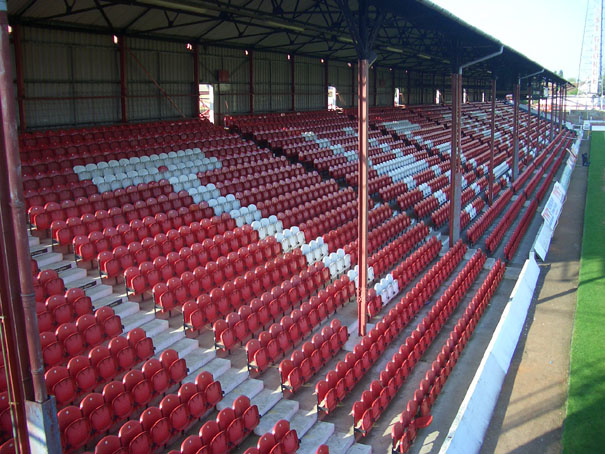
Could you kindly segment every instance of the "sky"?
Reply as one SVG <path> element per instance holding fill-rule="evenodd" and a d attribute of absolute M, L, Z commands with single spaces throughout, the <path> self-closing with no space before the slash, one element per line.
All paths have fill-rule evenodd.
<path fill-rule="evenodd" d="M 504 44 L 518 51 L 553 72 L 563 70 L 565 79 L 578 77 L 579 66 L 587 3 L 589 1 L 594 4 L 596 0 L 430 0 L 434 3 L 449 11 L 464 21 L 499 40 Z"/>

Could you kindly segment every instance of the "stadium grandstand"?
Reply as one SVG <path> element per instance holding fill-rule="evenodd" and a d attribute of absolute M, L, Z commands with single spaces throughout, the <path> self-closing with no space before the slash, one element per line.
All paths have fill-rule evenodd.
<path fill-rule="evenodd" d="M 544 232 L 542 212 L 579 142 L 564 113 L 567 81 L 426 0 L 219 0 L 71 0 L 0 0 L 2 158 L 0 162 L 1 285 L 0 453 L 313 454 L 419 453 L 430 431 L 438 430 L 432 452 L 479 452 L 508 364 L 490 402 L 476 382 L 513 302 L 528 305 L 534 291 L 514 299 L 535 267 L 534 238 Z M 473 389 L 487 412 L 479 426 L 462 428 Z M 526 313 L 506 334 L 510 362 Z M 546 99 L 547 112 L 531 108 L 531 99 Z M 476 439 L 455 436 L 464 431 L 476 430 Z"/>

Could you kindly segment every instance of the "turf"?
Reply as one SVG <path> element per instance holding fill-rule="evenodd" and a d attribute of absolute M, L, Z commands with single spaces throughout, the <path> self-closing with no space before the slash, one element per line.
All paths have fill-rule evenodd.
<path fill-rule="evenodd" d="M 605 453 L 605 132 L 592 133 L 590 149 L 590 165 L 588 175 L 588 180 L 576 311 L 572 338 L 570 372 L 568 398 L 563 433 L 563 454 L 596 453 Z"/>

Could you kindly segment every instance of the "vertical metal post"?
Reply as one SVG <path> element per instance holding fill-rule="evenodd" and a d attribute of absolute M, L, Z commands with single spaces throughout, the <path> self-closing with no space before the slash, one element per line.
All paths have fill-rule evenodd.
<path fill-rule="evenodd" d="M 294 55 L 290 55 L 290 73 L 291 79 L 290 77 L 291 87 L 291 109 L 294 113 L 295 109 L 295 63 L 294 59 L 295 59 Z"/>
<path fill-rule="evenodd" d="M 391 70 L 391 72 L 392 78 L 391 76 L 392 82 L 392 96 L 393 104 L 394 104 L 396 88 L 395 85 L 396 76 L 395 78 L 395 70 Z"/>
<path fill-rule="evenodd" d="M 531 113 L 532 91 L 532 83 L 531 78 L 528 82 L 527 90 L 528 104 L 527 120 L 528 124 L 526 136 L 527 137 L 526 142 L 527 152 L 526 159 L 530 158 L 529 157 L 529 153 L 531 149 L 531 143 L 532 121 Z"/>
<path fill-rule="evenodd" d="M 378 76 L 377 68 L 375 65 L 373 68 L 373 106 L 376 107 L 377 105 L 377 74 Z"/>
<path fill-rule="evenodd" d="M 520 91 L 520 82 L 518 81 L 514 86 L 513 92 L 514 108 L 513 131 L 513 159 L 512 180 L 515 181 L 518 175 L 519 144 L 519 113 Z"/>
<path fill-rule="evenodd" d="M 542 95 L 541 93 L 538 99 L 538 107 L 537 128 L 537 133 L 538 131 L 536 149 L 538 153 L 541 149 L 541 142 L 540 144 L 541 134 L 541 103 Z M 540 87 L 541 89 L 541 84 Z"/>
<path fill-rule="evenodd" d="M 126 36 L 120 36 L 118 40 L 119 55 L 120 67 L 120 90 L 121 112 L 121 119 L 122 123 L 128 123 L 127 114 L 127 100 L 126 63 Z"/>
<path fill-rule="evenodd" d="M 368 242 L 368 119 L 368 87 L 369 61 L 365 59 L 359 59 L 358 64 L 358 124 L 359 146 L 358 207 L 358 260 L 359 264 L 357 304 L 358 308 L 358 334 L 365 337 L 367 320 L 367 264 Z"/>
<path fill-rule="evenodd" d="M 552 127 L 553 125 L 553 131 L 557 126 L 557 119 L 558 99 L 558 87 L 555 83 L 553 91 L 553 109 L 551 114 L 553 118 L 553 122 Z"/>
<path fill-rule="evenodd" d="M 407 71 L 406 74 L 407 74 L 406 87 L 406 106 L 409 106 L 411 103 L 411 76 L 409 71 Z"/>
<path fill-rule="evenodd" d="M 558 118 L 559 126 L 559 130 L 561 130 L 563 125 L 563 111 L 564 113 L 563 99 L 564 87 L 561 87 L 559 91 L 559 113 Z"/>
<path fill-rule="evenodd" d="M 328 101 L 329 79 L 328 64 L 328 60 L 324 58 L 324 109 L 327 110 L 329 105 Z"/>
<path fill-rule="evenodd" d="M 460 113 L 462 89 L 462 76 L 455 73 L 452 76 L 452 110 L 451 141 L 451 160 L 450 203 L 449 234 L 449 244 L 451 248 L 458 240 L 460 236 L 461 189 L 461 183 L 460 134 L 461 130 L 460 125 Z"/>
<path fill-rule="evenodd" d="M 566 125 L 567 122 L 567 92 L 568 88 L 569 87 L 565 86 L 564 91 L 564 116 L 563 120 Z"/>
<path fill-rule="evenodd" d="M 551 94 L 550 98 L 551 100 L 550 105 L 551 103 L 550 112 L 550 125 L 549 140 L 551 141 L 553 140 L 554 128 L 554 104 L 555 90 L 555 86 L 553 82 L 551 82 Z"/>
<path fill-rule="evenodd" d="M 192 48 L 193 56 L 193 73 L 194 85 L 193 92 L 194 96 L 193 115 L 194 118 L 199 118 L 200 110 L 200 93 L 199 84 L 200 86 L 199 77 L 199 47 L 197 43 L 195 43 Z"/>
<path fill-rule="evenodd" d="M 254 101 L 255 95 L 254 72 L 254 51 L 250 49 L 249 54 L 249 109 L 250 113 L 254 115 Z"/>
<path fill-rule="evenodd" d="M 495 132 L 495 117 L 496 95 L 496 79 L 493 77 L 491 85 L 491 128 L 490 135 L 490 157 L 489 168 L 488 183 L 489 187 L 488 194 L 488 200 L 490 206 L 493 202 L 493 195 L 494 173 L 494 164 Z"/>
<path fill-rule="evenodd" d="M 355 91 L 356 72 L 354 66 L 354 64 L 351 64 L 351 82 L 352 86 L 351 91 L 351 107 L 352 109 L 355 105 L 356 89 Z"/>
<path fill-rule="evenodd" d="M 17 96 L 19 120 L 19 131 L 25 131 L 27 128 L 24 103 L 25 99 L 25 92 L 23 68 L 23 53 L 21 39 L 21 28 L 18 24 L 13 27 L 13 38 L 15 61 L 15 69 L 17 85 Z"/>

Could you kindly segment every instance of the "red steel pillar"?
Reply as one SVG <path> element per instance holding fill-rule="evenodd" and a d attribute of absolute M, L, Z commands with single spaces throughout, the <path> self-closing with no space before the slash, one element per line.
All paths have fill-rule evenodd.
<path fill-rule="evenodd" d="M 520 90 L 520 82 L 518 82 L 514 85 L 513 94 L 514 108 L 513 131 L 513 160 L 512 177 L 512 181 L 516 181 L 518 174 L 519 146 L 519 112 Z"/>
<path fill-rule="evenodd" d="M 527 118 L 528 126 L 526 134 L 527 139 L 526 140 L 526 146 L 528 155 L 529 157 L 529 152 L 531 148 L 531 143 L 532 121 L 531 113 L 532 93 L 532 84 L 531 80 L 528 80 L 527 92 L 528 102 L 528 107 Z"/>
<path fill-rule="evenodd" d="M 290 55 L 290 68 L 291 76 L 290 80 L 291 84 L 291 109 L 294 113 L 295 109 L 295 66 L 294 55 Z"/>
<path fill-rule="evenodd" d="M 21 27 L 16 24 L 13 28 L 13 39 L 15 59 L 15 69 L 17 85 L 17 96 L 19 120 L 19 130 L 23 132 L 27 129 L 24 104 L 25 96 L 25 90 L 23 68 L 23 52 L 21 42 Z"/>
<path fill-rule="evenodd" d="M 567 92 L 568 88 L 569 87 L 565 86 L 564 93 L 564 117 L 563 119 L 564 123 L 567 123 Z"/>
<path fill-rule="evenodd" d="M 538 107 L 537 128 L 537 133 L 538 131 L 536 147 L 537 152 L 541 151 L 541 146 L 540 139 L 542 134 L 541 133 L 541 104 L 542 94 L 540 94 L 538 100 Z M 540 88 L 541 90 L 541 86 L 540 84 Z"/>
<path fill-rule="evenodd" d="M 326 58 L 324 61 L 324 107 L 326 111 L 328 108 L 328 94 L 329 78 L 328 65 L 328 61 Z"/>
<path fill-rule="evenodd" d="M 2 315 L 0 322 L 2 326 L 3 342 L 7 345 L 6 365 L 11 381 L 8 385 L 9 402 L 16 441 L 16 448 L 23 452 L 61 452 L 54 400 L 48 396 L 44 376 L 44 365 L 39 333 L 26 222 L 26 207 L 23 192 L 23 185 L 17 128 L 17 118 L 15 100 L 13 96 L 12 61 L 8 30 L 7 2 L 0 0 L 0 154 L 0 221 L 3 232 L 0 248 L 4 252 L 0 258 L 0 295 L 2 307 Z"/>
<path fill-rule="evenodd" d="M 496 95 L 496 79 L 493 77 L 491 87 L 491 120 L 490 143 L 490 157 L 488 175 L 488 183 L 489 187 L 488 192 L 488 197 L 489 205 L 493 204 L 493 195 L 494 173 L 494 163 L 495 133 L 495 117 Z"/>
<path fill-rule="evenodd" d="M 249 54 L 249 109 L 250 113 L 254 115 L 254 101 L 255 95 L 254 72 L 254 51 L 250 49 Z"/>
<path fill-rule="evenodd" d="M 200 111 L 200 107 L 199 70 L 199 47 L 197 43 L 192 45 L 193 59 L 193 75 L 194 85 L 193 89 L 194 101 L 193 110 L 192 110 L 194 118 L 199 118 Z"/>
<path fill-rule="evenodd" d="M 461 189 L 461 158 L 460 160 L 461 149 L 460 145 L 461 139 L 461 130 L 460 125 L 461 121 L 462 85 L 462 75 L 456 73 L 452 75 L 452 106 L 451 147 L 451 160 L 450 203 L 449 232 L 449 244 L 451 248 L 458 240 L 460 236 Z"/>
<path fill-rule="evenodd" d="M 120 36 L 118 42 L 119 49 L 120 73 L 120 89 L 121 111 L 121 119 L 122 123 L 127 123 L 127 100 L 126 63 L 126 36 Z"/>
<path fill-rule="evenodd" d="M 375 65 L 373 68 L 373 102 L 372 104 L 375 108 L 377 105 L 377 74 L 378 76 L 377 68 Z"/>
<path fill-rule="evenodd" d="M 550 112 L 550 130 L 549 137 L 550 141 L 552 141 L 554 136 L 554 114 L 555 110 L 554 107 L 555 91 L 555 87 L 554 82 L 551 82 L 551 100 L 550 105 L 551 103 Z"/>
<path fill-rule="evenodd" d="M 366 334 L 367 314 L 367 287 L 368 221 L 368 119 L 368 87 L 369 61 L 361 58 L 358 62 L 358 106 L 359 166 L 358 189 L 358 257 L 359 267 L 357 297 L 358 319 L 358 332 L 361 337 Z"/>

